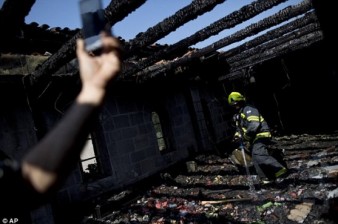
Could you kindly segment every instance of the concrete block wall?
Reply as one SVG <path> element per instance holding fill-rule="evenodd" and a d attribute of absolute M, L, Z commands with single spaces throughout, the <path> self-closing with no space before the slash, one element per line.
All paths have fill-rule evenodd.
<path fill-rule="evenodd" d="M 99 115 L 97 125 L 93 133 L 99 151 L 98 155 L 105 174 L 101 179 L 88 183 L 83 180 L 79 166 L 73 171 L 59 192 L 56 201 L 57 206 L 64 203 L 77 204 L 83 200 L 90 199 L 110 191 L 133 183 L 158 172 L 189 156 L 189 152 L 201 147 L 206 150 L 213 149 L 199 145 L 196 135 L 195 121 L 188 106 L 189 103 L 195 105 L 196 112 L 204 123 L 198 89 L 195 89 L 196 97 L 186 95 L 192 93 L 189 86 L 170 88 L 161 86 L 150 90 L 129 88 L 112 91 L 108 97 Z M 1 117 L 0 124 L 2 129 L 0 133 L 0 146 L 14 158 L 20 159 L 27 151 L 31 147 L 36 144 L 37 140 L 33 118 L 21 83 L 21 77 L 13 81 L 13 77 L 8 80 L 15 83 L 16 88 L 2 88 L 1 97 L 7 106 L 0 112 Z M 168 152 L 164 153 L 159 150 L 155 131 L 152 121 L 152 112 L 159 108 L 167 114 L 165 124 L 170 131 L 169 139 L 170 145 Z M 59 113 L 46 106 L 46 111 L 40 111 L 40 119 L 47 130 L 51 129 L 61 117 Z M 54 213 L 55 203 L 36 210 L 32 214 L 32 218 L 36 220 L 50 220 L 45 222 L 53 223 L 52 213 Z M 6 98 L 11 92 L 16 97 Z M 207 136 L 205 127 L 203 135 Z M 193 98 L 194 102 L 186 101 Z M 60 210 L 53 215 L 59 215 Z"/>
<path fill-rule="evenodd" d="M 36 143 L 37 139 L 35 134 L 33 118 L 29 106 L 22 82 L 22 76 L 10 75 L 0 75 L 0 100 L 1 104 L 0 115 L 0 148 L 3 153 L 13 159 L 21 160 L 23 156 L 30 148 L 30 147 Z"/>
<path fill-rule="evenodd" d="M 199 88 L 201 98 L 204 103 L 205 101 L 204 110 L 205 115 L 210 114 L 210 118 L 211 125 L 210 125 L 213 130 L 209 130 L 209 134 L 214 134 L 213 138 L 214 144 L 216 144 L 232 137 L 234 130 L 231 124 L 233 113 L 226 100 L 227 96 L 224 92 L 219 85 L 212 88 L 213 89 L 207 88 Z M 217 90 L 216 88 L 220 88 Z"/>
<path fill-rule="evenodd" d="M 212 148 L 212 142 L 210 141 L 209 134 L 207 131 L 207 127 L 205 119 L 205 115 L 203 112 L 203 108 L 202 108 L 200 92 L 198 88 L 193 86 L 190 90 L 191 98 L 195 115 L 198 129 L 201 138 L 200 141 L 202 145 L 199 149 L 203 151 L 206 150 L 211 150 Z"/>
<path fill-rule="evenodd" d="M 210 86 L 212 87 L 198 85 L 192 88 L 190 93 L 193 102 L 194 110 L 196 114 L 196 122 L 198 125 L 199 130 L 201 134 L 201 140 L 204 150 L 214 150 L 217 145 L 226 140 L 233 134 L 233 129 L 231 125 L 232 113 L 226 105 L 225 96 L 220 86 Z"/>
<path fill-rule="evenodd" d="M 171 165 L 179 160 L 187 157 L 188 153 L 188 147 L 196 147 L 196 140 L 184 96 L 181 92 L 173 92 L 172 94 L 168 94 L 162 99 L 163 109 L 167 112 L 169 120 L 167 121 L 170 126 L 172 133 L 171 146 L 172 150 L 166 154 L 162 154 L 158 148 L 156 134 L 152 122 L 152 111 L 159 105 L 151 105 L 154 103 L 160 103 L 155 101 L 150 103 L 146 100 L 137 101 L 133 101 L 131 97 L 125 96 L 109 98 L 102 111 L 100 122 L 103 127 L 105 144 L 106 144 L 113 173 L 111 177 L 116 181 L 116 185 L 122 185 L 134 182 L 157 172 Z"/>
<path fill-rule="evenodd" d="M 81 174 L 78 170 L 73 172 L 59 194 L 59 203 L 72 203 L 81 200 L 89 199 L 112 190 L 134 183 L 160 171 L 189 156 L 189 150 L 197 149 L 197 141 L 194 133 L 191 117 L 188 110 L 185 93 L 178 88 L 170 91 L 166 90 L 158 90 L 156 98 L 152 98 L 152 91 L 148 92 L 143 89 L 138 90 L 134 89 L 132 94 L 128 93 L 131 88 L 125 88 L 129 90 L 116 90 L 107 97 L 98 119 L 97 126 L 94 131 L 99 148 L 99 163 L 104 167 L 109 168 L 102 178 L 96 181 L 88 183 L 83 182 L 80 178 Z M 165 124 L 170 126 L 170 150 L 165 153 L 160 152 L 158 145 L 155 131 L 152 121 L 152 112 L 160 107 L 166 112 L 167 120 Z"/>

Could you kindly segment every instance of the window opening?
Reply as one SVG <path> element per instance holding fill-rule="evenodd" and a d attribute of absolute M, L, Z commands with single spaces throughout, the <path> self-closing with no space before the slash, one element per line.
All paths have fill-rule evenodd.
<path fill-rule="evenodd" d="M 84 179 L 95 179 L 95 177 L 97 178 L 99 173 L 98 168 L 97 160 L 97 156 L 95 152 L 91 134 L 87 138 L 84 148 L 80 156 L 81 165 L 83 174 L 84 174 Z"/>
<path fill-rule="evenodd" d="M 164 136 L 162 127 L 158 113 L 154 112 L 152 112 L 152 122 L 155 129 L 157 141 L 159 149 L 162 152 L 166 150 L 167 148 L 167 147 Z"/>

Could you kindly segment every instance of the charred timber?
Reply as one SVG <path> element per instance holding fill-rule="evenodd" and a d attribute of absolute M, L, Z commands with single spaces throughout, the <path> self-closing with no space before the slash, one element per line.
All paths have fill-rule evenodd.
<path fill-rule="evenodd" d="M 233 34 L 214 43 L 210 46 L 203 48 L 202 51 L 208 52 L 208 51 L 221 48 L 229 45 L 236 42 L 243 40 L 248 37 L 258 34 L 260 32 L 279 24 L 288 20 L 292 18 L 303 14 L 312 9 L 311 1 L 304 1 L 297 5 L 287 7 L 281 10 L 277 13 L 262 20 L 256 23 L 252 24 L 241 30 Z"/>
<path fill-rule="evenodd" d="M 177 60 L 178 61 L 171 62 L 161 66 L 157 65 L 152 66 L 143 70 L 143 74 L 139 73 L 136 77 L 138 82 L 144 82 L 149 79 L 165 74 L 169 74 L 169 70 L 173 70 L 181 66 L 188 66 L 192 61 L 196 60 L 197 55 L 199 56 L 198 52 L 190 57 L 183 57 Z M 273 48 L 277 44 L 282 44 L 278 42 L 268 42 L 270 43 L 263 44 L 257 47 L 238 54 L 226 60 L 227 63 L 232 63 L 236 62 L 252 56 L 267 49 Z M 284 36 L 281 42 L 287 42 L 313 32 L 321 29 L 318 23 L 314 24 L 310 24 Z M 241 71 L 236 72 L 236 76 L 245 74 Z M 277 38 L 279 36 L 271 37 L 270 40 Z M 268 34 L 263 36 L 269 36 Z M 224 59 L 219 59 L 222 61 Z"/>
<path fill-rule="evenodd" d="M 236 75 L 240 74 L 239 71 L 246 68 L 251 67 L 258 64 L 274 58 L 282 56 L 297 50 L 309 47 L 313 44 L 323 40 L 323 35 L 321 31 L 316 31 L 306 35 L 298 39 L 294 39 L 286 43 L 281 44 L 276 47 L 271 48 L 263 52 L 257 52 L 257 54 L 244 60 L 231 64 L 231 73 L 221 78 L 222 80 L 227 79 Z M 277 39 L 276 42 L 283 42 L 283 40 Z"/>
<path fill-rule="evenodd" d="M 30 24 L 25 24 L 22 28 L 22 32 L 25 38 L 20 38 L 18 37 L 12 38 L 12 41 L 6 42 L 6 45 L 2 46 L 1 51 L 2 53 L 27 54 L 37 54 L 35 53 L 42 54 L 48 52 L 52 54 L 58 50 L 59 50 L 62 45 L 77 33 L 80 29 L 72 30 L 68 28 L 60 29 L 62 28 L 49 28 L 49 26 L 45 24 L 40 26 L 35 22 Z"/>
<path fill-rule="evenodd" d="M 176 12 L 175 14 L 165 19 L 161 22 L 154 26 L 150 28 L 146 31 L 138 34 L 134 39 L 130 41 L 126 47 L 125 51 L 125 57 L 129 57 L 138 49 L 146 46 L 153 43 L 162 38 L 182 25 L 213 9 L 217 5 L 221 3 L 225 2 L 225 0 L 211 0 L 207 1 L 203 0 L 194 0 L 192 3 Z"/>
<path fill-rule="evenodd" d="M 155 76 L 155 70 L 165 71 L 183 65 L 202 57 L 202 61 L 204 55 L 207 55 L 216 50 L 254 35 L 266 29 L 270 28 L 274 26 L 290 19 L 294 17 L 305 13 L 313 7 L 309 1 L 305 1 L 295 6 L 288 7 L 271 16 L 247 27 L 206 47 L 196 51 L 191 54 L 187 56 L 184 56 L 172 62 L 167 63 L 160 68 L 157 66 L 153 66 L 142 71 L 137 73 L 136 76 L 138 80 L 144 79 L 144 80 L 148 79 L 147 75 L 150 74 L 150 78 Z M 315 13 L 310 13 L 309 15 L 301 19 L 296 20 L 292 22 L 289 29 L 291 30 L 299 28 L 300 26 L 316 20 Z M 156 71 L 156 75 L 161 72 Z"/>
<path fill-rule="evenodd" d="M 75 47 L 76 39 L 82 37 L 82 31 L 80 31 L 77 33 L 54 54 L 47 60 L 42 64 L 40 68 L 31 75 L 29 85 L 35 85 L 37 82 L 47 80 L 55 72 L 66 63 L 75 58 Z M 110 26 L 118 21 L 122 20 L 124 18 L 129 14 L 141 6 L 146 0 L 133 1 L 129 0 L 121 0 L 119 1 L 113 1 L 109 4 L 105 10 L 105 13 L 107 22 Z"/>
<path fill-rule="evenodd" d="M 24 0 L 26 1 L 18 0 L 5 0 L 2 7 L 0 11 L 0 27 L 3 32 L 2 33 L 0 39 L 2 39 L 9 40 L 15 36 L 20 35 L 20 30 L 21 30 L 24 23 L 25 18 L 29 13 L 31 9 L 35 2 L 35 0 Z"/>
<path fill-rule="evenodd" d="M 215 22 L 201 30 L 196 32 L 191 36 L 180 41 L 156 53 L 145 60 L 137 64 L 133 67 L 126 69 L 121 77 L 127 77 L 145 68 L 166 57 L 166 56 L 175 54 L 175 52 L 179 50 L 186 49 L 190 46 L 195 44 L 221 32 L 222 30 L 233 27 L 257 15 L 262 12 L 271 8 L 287 0 L 260 0 L 252 3 L 243 7 L 239 10 L 234 12 Z"/>
<path fill-rule="evenodd" d="M 308 13 L 307 13 L 302 17 L 288 23 L 273 30 L 266 32 L 266 34 L 262 35 L 239 46 L 229 50 L 220 54 L 220 59 L 225 59 L 233 56 L 264 43 L 272 39 L 274 39 L 281 36 L 312 23 L 317 23 L 318 21 L 316 14 L 314 12 L 310 12 Z"/>
<path fill-rule="evenodd" d="M 111 1 L 109 5 L 105 8 L 105 17 L 107 21 L 107 22 L 110 26 L 111 27 L 116 23 L 124 19 L 127 15 L 131 13 L 137 9 L 147 1 L 145 0 L 140 0 L 136 1 L 130 0 L 119 0 L 117 1 Z"/>
<path fill-rule="evenodd" d="M 289 42 L 295 39 L 297 39 L 303 36 L 314 32 L 320 30 L 320 26 L 319 23 L 315 23 L 317 24 L 310 24 L 305 27 L 301 28 L 300 29 L 285 35 L 281 37 L 279 41 L 278 42 L 272 41 L 267 42 L 254 48 L 248 50 L 227 59 L 225 60 L 230 64 L 232 64 L 238 61 L 240 61 L 248 58 L 255 55 L 260 52 L 263 52 L 274 47 L 276 47 L 276 45 L 280 45 L 283 43 Z M 269 39 L 273 40 L 274 38 Z"/>

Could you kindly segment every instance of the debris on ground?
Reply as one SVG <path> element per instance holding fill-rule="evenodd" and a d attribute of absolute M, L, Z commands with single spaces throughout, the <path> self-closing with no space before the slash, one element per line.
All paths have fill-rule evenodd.
<path fill-rule="evenodd" d="M 131 223 L 172 224 L 251 223 L 259 224 L 280 223 L 322 223 L 329 224 L 338 223 L 338 148 L 338 134 L 334 135 L 297 135 L 279 137 L 275 139 L 275 143 L 272 148 L 283 150 L 285 160 L 290 171 L 287 176 L 267 185 L 261 185 L 251 166 L 250 170 L 251 176 L 247 175 L 244 169 L 231 161 L 231 152 L 221 155 L 200 155 L 186 162 L 187 169 L 174 176 L 170 172 L 161 174 L 162 183 L 151 188 L 137 199 L 109 211 L 101 217 L 90 216 L 85 223 L 98 223 L 127 224 Z M 254 190 L 250 189 L 249 180 L 253 182 Z"/>

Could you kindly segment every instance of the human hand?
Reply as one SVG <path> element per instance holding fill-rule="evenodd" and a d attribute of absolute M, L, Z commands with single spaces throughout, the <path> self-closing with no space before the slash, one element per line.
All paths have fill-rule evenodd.
<path fill-rule="evenodd" d="M 232 120 L 233 118 L 233 121 L 235 124 L 240 121 L 240 114 L 234 114 Z"/>
<path fill-rule="evenodd" d="M 232 142 L 235 143 L 239 143 L 240 141 L 240 137 L 236 135 L 232 138 Z"/>
<path fill-rule="evenodd" d="M 119 43 L 117 39 L 110 36 L 105 33 L 101 33 L 101 38 L 103 45 L 102 53 L 96 56 L 89 52 L 85 51 L 85 44 L 83 39 L 77 39 L 77 46 L 76 52 L 79 62 L 79 67 L 80 75 L 82 83 L 82 89 L 77 99 L 78 102 L 82 103 L 86 103 L 99 104 L 102 100 L 104 96 L 108 83 L 119 73 L 121 69 L 121 65 L 120 54 L 121 48 Z"/>

